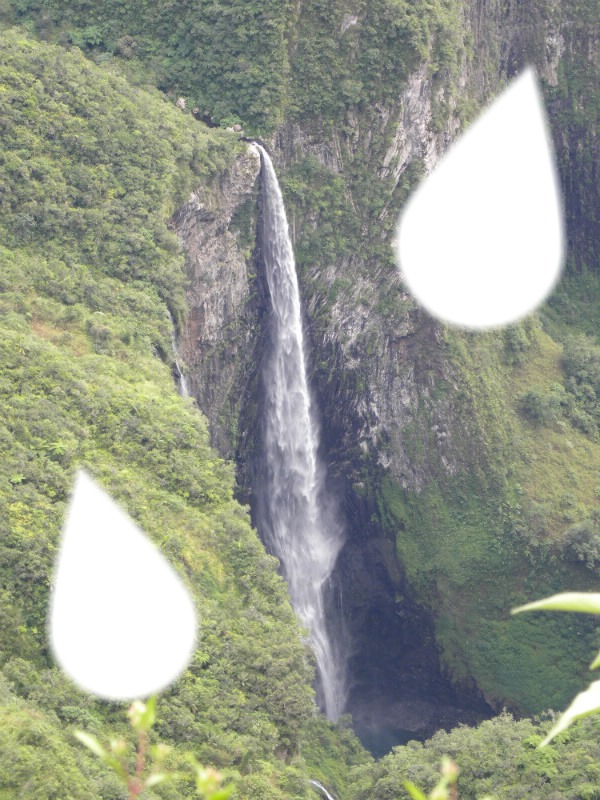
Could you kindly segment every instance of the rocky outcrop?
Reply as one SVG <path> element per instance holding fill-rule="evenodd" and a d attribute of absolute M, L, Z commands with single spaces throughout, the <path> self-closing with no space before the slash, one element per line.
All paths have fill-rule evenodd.
<path fill-rule="evenodd" d="M 256 327 L 254 314 L 249 309 L 254 278 L 251 272 L 256 200 L 255 187 L 260 168 L 260 160 L 257 150 L 249 145 L 220 178 L 219 185 L 209 192 L 201 191 L 192 195 L 187 203 L 177 212 L 172 223 L 186 254 L 186 268 L 189 280 L 188 299 L 189 314 L 181 338 L 179 348 L 186 365 L 189 390 L 208 419 L 212 442 L 224 456 L 232 458 L 235 429 L 244 398 L 242 389 Z"/>
<path fill-rule="evenodd" d="M 501 433 L 486 448 L 480 422 L 469 410 L 469 393 L 460 359 L 450 358 L 443 329 L 415 307 L 390 259 L 374 258 L 368 253 L 378 236 L 391 243 L 390 229 L 399 209 L 394 197 L 413 164 L 419 163 L 421 173 L 429 173 L 478 108 L 485 105 L 511 77 L 533 62 L 544 87 L 563 177 L 571 254 L 591 265 L 591 242 L 597 241 L 598 195 L 592 185 L 600 167 L 594 130 L 564 124 L 563 108 L 574 88 L 564 82 L 565 64 L 574 58 L 589 82 L 598 66 L 597 24 L 584 31 L 580 17 L 558 1 L 499 4 L 474 2 L 464 10 L 465 39 L 473 43 L 459 73 L 451 83 L 432 78 L 429 64 L 422 64 L 410 75 L 394 103 L 348 111 L 343 129 L 293 121 L 285 124 L 271 140 L 275 161 L 282 172 L 291 164 L 309 158 L 338 175 L 351 176 L 361 164 L 367 164 L 374 179 L 383 182 L 390 199 L 376 216 L 365 214 L 347 181 L 348 203 L 361 219 L 365 250 L 327 264 L 308 264 L 301 279 L 315 361 L 315 380 L 325 418 L 324 425 L 334 467 L 347 474 L 349 464 L 368 453 L 403 487 L 418 492 L 432 473 L 440 470 L 450 475 L 472 468 L 473 454 L 503 446 Z M 291 208 L 297 238 L 319 222 L 309 209 L 300 219 Z M 582 151 L 581 136 L 589 139 Z M 576 55 L 577 42 L 584 50 Z"/>
<path fill-rule="evenodd" d="M 482 450 L 481 432 L 469 414 L 458 397 L 463 377 L 445 356 L 441 328 L 416 309 L 392 265 L 358 253 L 327 264 L 308 265 L 301 279 L 315 365 L 314 378 L 324 415 L 325 443 L 335 470 L 347 473 L 348 464 L 367 452 L 405 488 L 419 491 L 433 468 L 452 474 L 469 467 L 470 453 Z M 551 87 L 557 83 L 560 60 L 574 43 L 560 3 L 551 2 L 543 15 L 533 3 L 504 6 L 474 2 L 465 11 L 465 26 L 473 40 L 471 62 L 465 62 L 452 87 L 432 78 L 428 64 L 422 64 L 409 76 L 395 103 L 375 106 L 367 113 L 349 110 L 343 131 L 292 121 L 285 124 L 269 143 L 279 170 L 310 156 L 336 175 L 347 176 L 357 162 L 365 162 L 392 198 L 412 165 L 418 162 L 427 174 L 463 127 L 458 100 L 468 97 L 474 107 L 494 95 L 505 80 L 533 60 L 542 79 Z M 239 160 L 210 199 L 194 197 L 178 214 L 174 222 L 188 256 L 190 314 L 182 350 L 191 374 L 192 392 L 208 417 L 213 441 L 227 457 L 235 452 L 245 378 L 251 369 L 260 313 L 256 303 L 249 309 L 252 293 L 260 294 L 260 286 L 252 282 L 260 267 L 251 257 L 257 206 L 250 201 L 259 165 L 251 150 Z M 389 237 L 389 226 L 398 211 L 391 199 L 375 219 L 362 218 L 364 238 Z M 292 207 L 293 233 L 299 238 L 305 229 L 319 223 L 310 211 L 299 219 Z M 348 181 L 348 204 L 360 215 L 359 201 Z M 243 208 L 245 231 L 235 230 L 235 218 Z M 571 137 L 563 135 L 563 147 L 577 149 Z M 440 124 L 440 101 L 447 100 L 444 122 Z M 425 429 L 414 422 L 418 417 L 428 420 Z M 572 224 L 571 240 L 580 236 Z M 416 414 L 425 405 L 428 414 Z M 335 302 L 324 302 L 335 293 Z"/>

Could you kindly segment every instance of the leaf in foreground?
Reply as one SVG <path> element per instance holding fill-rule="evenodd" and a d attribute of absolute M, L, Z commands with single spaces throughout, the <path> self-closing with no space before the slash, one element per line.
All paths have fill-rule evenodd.
<path fill-rule="evenodd" d="M 75 731 L 74 735 L 77 739 L 96 755 L 106 761 L 108 754 L 95 737 L 82 731 Z"/>
<path fill-rule="evenodd" d="M 427 800 L 427 796 L 413 783 L 407 780 L 403 782 L 405 788 L 408 792 L 413 800 Z"/>
<path fill-rule="evenodd" d="M 563 731 L 574 722 L 579 719 L 594 713 L 600 711 L 600 681 L 596 681 L 590 685 L 588 689 L 578 694 L 569 707 L 561 716 L 558 721 L 540 745 L 542 747 L 549 743 L 557 734 Z"/>
<path fill-rule="evenodd" d="M 586 613 L 600 614 L 600 593 L 591 593 L 567 592 L 554 595 L 544 599 L 526 604 L 511 610 L 511 614 L 516 614 L 525 611 L 548 610 L 566 611 Z"/>

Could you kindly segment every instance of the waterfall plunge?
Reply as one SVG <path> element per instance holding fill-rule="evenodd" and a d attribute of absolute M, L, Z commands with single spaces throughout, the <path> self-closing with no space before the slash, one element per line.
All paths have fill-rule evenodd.
<path fill-rule="evenodd" d="M 262 242 L 265 267 L 272 308 L 271 332 L 272 344 L 265 367 L 264 470 L 258 513 L 258 525 L 268 547 L 280 560 L 293 607 L 302 624 L 309 631 L 319 670 L 321 703 L 328 718 L 335 721 L 343 711 L 346 698 L 346 674 L 344 637 L 340 620 L 333 637 L 328 627 L 326 616 L 326 595 L 329 579 L 343 542 L 343 531 L 323 484 L 323 473 L 317 458 L 318 428 L 312 414 L 310 392 L 307 384 L 299 292 L 292 246 L 281 192 L 271 160 L 265 150 L 257 144 L 262 160 L 262 209 L 263 221 Z"/>

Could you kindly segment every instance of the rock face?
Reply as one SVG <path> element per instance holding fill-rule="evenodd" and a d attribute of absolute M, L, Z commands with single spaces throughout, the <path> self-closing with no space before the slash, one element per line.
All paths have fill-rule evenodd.
<path fill-rule="evenodd" d="M 432 401 L 430 425 L 422 435 L 425 452 L 420 464 L 406 448 L 404 431 L 413 423 L 417 406 L 432 397 L 439 382 L 457 391 L 461 380 L 443 354 L 443 332 L 427 316 L 415 308 L 393 266 L 356 253 L 325 264 L 309 264 L 301 277 L 314 357 L 316 382 L 321 396 L 328 399 L 327 430 L 336 431 L 337 443 L 330 441 L 336 463 L 345 466 L 344 453 L 375 451 L 379 462 L 405 488 L 420 491 L 432 459 L 450 475 L 470 464 L 464 460 L 464 407 L 460 407 L 460 430 L 456 431 L 451 418 L 456 401 L 450 394 Z M 575 26 L 559 2 L 548 2 L 541 11 L 535 3 L 499 5 L 474 2 L 465 11 L 465 28 L 473 40 L 471 63 L 465 64 L 453 87 L 435 84 L 425 63 L 411 73 L 394 104 L 377 106 L 367 117 L 349 110 L 344 130 L 325 131 L 319 124 L 286 123 L 269 142 L 277 167 L 282 171 L 302 159 L 311 158 L 337 175 L 345 176 L 357 161 L 366 161 L 391 197 L 412 163 L 419 162 L 422 172 L 429 172 L 462 128 L 456 101 L 467 96 L 474 104 L 484 103 L 498 91 L 504 81 L 532 61 L 550 89 L 557 83 L 560 64 L 575 50 L 581 25 Z M 238 400 L 242 363 L 255 356 L 251 341 L 260 322 L 260 258 L 252 255 L 257 203 L 252 209 L 253 189 L 260 165 L 249 149 L 209 199 L 194 197 L 175 217 L 175 227 L 188 254 L 190 315 L 183 353 L 191 372 L 192 390 L 209 419 L 214 442 L 227 456 L 235 453 L 240 407 Z M 572 242 L 583 240 L 589 244 L 592 220 L 582 220 L 582 201 L 565 204 L 587 230 L 585 237 L 573 219 L 568 231 Z M 364 238 L 376 237 L 385 220 L 396 215 L 391 203 L 375 219 L 362 219 Z M 555 107 L 555 138 L 562 149 L 577 150 L 577 145 L 558 123 Z M 294 233 L 300 240 L 304 230 L 318 223 L 309 213 L 297 221 L 292 207 Z M 584 37 L 591 65 L 599 57 L 594 26 Z M 336 299 L 323 314 L 324 300 L 342 278 L 350 284 L 336 290 Z M 392 313 L 382 313 L 378 305 L 382 293 L 394 299 Z M 436 115 L 436 107 L 445 95 L 449 110 L 442 125 Z M 472 447 L 482 445 L 474 428 Z M 252 293 L 259 302 L 248 306 Z M 361 214 L 351 195 L 350 204 Z M 353 27 L 362 23 L 353 17 Z M 239 226 L 240 209 L 244 231 Z"/>
<path fill-rule="evenodd" d="M 468 465 L 454 436 L 465 439 L 465 419 L 461 408 L 459 422 L 453 412 L 456 398 L 439 396 L 432 400 L 438 382 L 458 388 L 459 379 L 443 352 L 442 328 L 414 305 L 390 259 L 379 261 L 356 254 L 329 265 L 308 264 L 302 279 L 312 345 L 318 366 L 314 379 L 323 402 L 325 446 L 330 448 L 334 471 L 347 475 L 349 460 L 354 463 L 360 453 L 370 455 L 405 488 L 419 492 L 435 463 L 451 474 Z M 432 86 L 423 67 L 411 76 L 395 107 L 376 109 L 374 121 L 378 128 L 363 129 L 358 119 L 352 121 L 352 133 L 343 140 L 335 131 L 330 141 L 323 143 L 320 132 L 304 131 L 295 123 L 281 129 L 273 143 L 281 168 L 297 159 L 312 158 L 342 176 L 358 155 L 372 161 L 372 169 L 385 183 L 391 196 L 412 163 L 419 162 L 427 172 L 431 170 L 459 130 L 458 118 L 450 116 L 443 131 L 436 131 L 433 123 Z M 376 220 L 363 221 L 365 239 L 382 235 L 379 229 L 392 210 L 386 207 Z M 426 429 L 414 431 L 418 406 L 428 404 L 430 414 Z M 370 153 L 371 140 L 386 140 L 387 146 L 373 157 Z M 414 447 L 407 447 L 407 434 L 413 443 L 422 442 L 422 458 L 415 458 Z M 334 299 L 323 313 L 324 299 L 335 294 Z M 476 430 L 472 430 L 473 446 L 480 446 Z M 304 219 L 305 228 L 312 222 Z"/>
<path fill-rule="evenodd" d="M 385 523 L 390 503 L 373 488 L 387 479 L 426 506 L 425 491 L 463 479 L 476 496 L 490 495 L 501 506 L 512 444 L 506 401 L 489 366 L 503 345 L 501 336 L 478 337 L 459 336 L 437 324 L 413 305 L 389 259 L 373 256 L 375 240 L 383 235 L 391 239 L 388 225 L 398 211 L 393 199 L 415 162 L 427 174 L 462 128 L 459 100 L 471 100 L 470 116 L 528 63 L 535 63 L 545 88 L 567 199 L 569 235 L 572 251 L 581 254 L 589 243 L 593 216 L 580 207 L 583 193 L 596 208 L 599 198 L 591 199 L 590 176 L 566 152 L 576 150 L 584 133 L 563 125 L 563 103 L 555 88 L 561 68 L 576 39 L 564 10 L 551 3 L 547 14 L 533 13 L 533 4 L 473 4 L 465 21 L 472 37 L 474 59 L 457 76 L 454 87 L 436 85 L 423 66 L 414 71 L 394 103 L 347 115 L 345 127 L 328 131 L 296 122 L 284 125 L 272 142 L 280 168 L 309 157 L 340 176 L 355 174 L 362 161 L 385 186 L 389 200 L 376 215 L 363 212 L 349 180 L 349 204 L 360 214 L 364 247 L 329 264 L 307 262 L 302 277 L 315 368 L 314 381 L 321 411 L 325 457 L 346 509 L 349 539 L 337 565 L 349 627 L 356 646 L 351 668 L 355 683 L 349 706 L 356 724 L 370 730 L 374 707 L 389 729 L 411 728 L 415 723 L 403 704 L 407 697 L 416 704 L 435 698 L 439 713 L 422 720 L 422 730 L 448 723 L 448 708 L 453 708 L 454 720 L 467 719 L 470 712 L 486 713 L 476 689 L 457 697 L 439 670 L 435 641 L 439 627 L 457 626 L 451 637 L 460 639 L 461 621 L 450 606 L 463 604 L 465 590 L 478 597 L 480 579 L 473 570 L 470 589 L 460 585 L 448 590 L 446 577 L 426 576 L 431 586 L 421 591 L 440 623 L 415 605 L 415 586 L 403 578 L 403 565 L 395 562 L 395 547 L 386 552 L 386 533 L 400 522 Z M 481 673 L 494 671 L 493 655 L 480 672 L 466 668 L 491 703 L 519 703 L 509 694 L 495 694 L 479 682 Z M 429 524 L 454 533 L 441 504 L 432 506 Z M 318 221 L 309 214 L 296 222 L 298 242 Z M 582 175 L 582 188 L 572 187 L 572 169 Z M 446 101 L 446 116 L 440 121 L 439 102 Z M 454 666 L 446 650 L 444 663 L 452 670 Z M 427 528 L 410 535 L 429 536 Z M 482 512 L 480 525 L 491 525 Z"/>
<path fill-rule="evenodd" d="M 378 461 L 403 487 L 419 492 L 434 467 L 452 475 L 473 465 L 464 443 L 469 440 L 471 453 L 485 450 L 476 420 L 465 411 L 461 374 L 447 357 L 441 328 L 416 308 L 404 291 L 398 274 L 387 264 L 357 254 L 325 266 L 308 264 L 303 279 L 307 313 L 310 319 L 315 361 L 326 361 L 327 367 L 315 376 L 327 409 L 326 427 L 344 438 L 341 451 L 376 452 Z M 553 93 L 560 68 L 579 43 L 587 47 L 590 73 L 598 56 L 597 25 L 581 34 L 581 24 L 574 26 L 569 11 L 557 2 L 545 3 L 543 10 L 534 3 L 500 5 L 474 2 L 465 11 L 465 28 L 472 39 L 472 61 L 464 64 L 453 87 L 435 84 L 426 65 L 418 66 L 399 93 L 396 103 L 375 107 L 367 118 L 349 111 L 344 129 L 325 134 L 322 127 L 287 123 L 272 140 L 279 168 L 309 157 L 342 177 L 352 171 L 357 159 L 369 163 L 372 174 L 383 182 L 391 198 L 412 163 L 419 162 L 423 173 L 429 173 L 463 127 L 458 109 L 459 99 L 469 98 L 474 108 L 489 101 L 508 79 L 533 62 L 545 87 L 563 173 L 569 219 L 569 236 L 573 253 L 589 249 L 594 215 L 585 211 L 580 197 L 569 202 L 570 193 L 591 193 L 589 173 L 577 190 L 567 169 L 580 169 L 564 152 L 578 147 L 562 126 L 563 120 Z M 394 203 L 388 203 L 375 219 L 362 219 L 364 238 L 373 238 L 395 212 Z M 428 405 L 428 430 L 411 430 L 408 438 L 423 451 L 421 459 L 415 459 L 414 448 L 407 448 L 407 429 L 414 425 L 417 406 Z M 320 313 L 323 300 L 343 277 L 350 284 L 339 290 L 326 315 Z M 392 313 L 381 313 L 381 293 L 394 298 Z M 441 124 L 438 109 L 441 100 L 446 100 L 448 112 Z M 298 236 L 314 221 L 307 219 L 297 224 Z M 345 469 L 347 463 L 337 451 L 334 460 Z"/>
<path fill-rule="evenodd" d="M 257 150 L 248 146 L 221 179 L 218 187 L 209 193 L 193 194 L 172 220 L 186 255 L 186 267 L 189 280 L 188 300 L 189 314 L 186 326 L 181 336 L 180 351 L 188 369 L 188 381 L 190 392 L 208 419 L 213 444 L 227 457 L 232 457 L 236 424 L 244 397 L 240 390 L 248 364 L 248 353 L 255 333 L 256 315 L 250 308 L 252 276 L 248 273 L 254 243 L 248 244 L 248 231 L 255 216 L 255 183 L 260 170 L 260 159 Z"/>

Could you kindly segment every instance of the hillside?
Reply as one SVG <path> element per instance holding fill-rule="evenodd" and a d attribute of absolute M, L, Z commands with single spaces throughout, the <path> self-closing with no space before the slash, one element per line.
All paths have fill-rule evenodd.
<path fill-rule="evenodd" d="M 432 782 L 440 753 L 473 750 L 496 765 L 483 777 L 466 761 L 462 792 L 471 798 L 504 782 L 507 796 L 595 797 L 593 727 L 565 736 L 545 758 L 530 751 L 549 722 L 498 720 L 401 749 L 374 765 L 348 729 L 347 717 L 335 728 L 316 714 L 311 686 L 314 669 L 275 566 L 252 527 L 260 465 L 261 370 L 269 311 L 259 230 L 258 164 L 231 125 L 261 138 L 272 153 L 284 192 L 299 269 L 312 384 L 320 414 L 323 462 L 344 513 L 347 541 L 334 574 L 354 648 L 350 661 L 352 725 L 377 754 L 404 740 L 509 710 L 523 716 L 561 708 L 588 682 L 587 665 L 599 643 L 597 626 L 587 618 L 544 615 L 510 618 L 511 606 L 562 589 L 596 589 L 600 562 L 600 276 L 598 261 L 598 2 L 402 2 L 191 2 L 9 0 L 2 4 L 0 224 L 3 269 L 0 277 L 2 426 L 0 584 L 3 751 L 19 767 L 0 774 L 0 796 L 14 797 L 48 740 L 56 750 L 54 785 L 35 767 L 37 797 L 114 797 L 120 792 L 68 738 L 74 725 L 103 733 L 121 725 L 121 711 L 79 694 L 52 666 L 44 638 L 49 574 L 75 466 L 84 465 L 163 548 L 189 585 L 198 603 L 203 638 L 189 672 L 163 697 L 159 735 L 234 775 L 239 798 L 315 797 L 308 778 L 318 778 L 342 799 L 401 797 L 404 769 L 425 785 Z M 541 312 L 509 329 L 474 335 L 444 326 L 421 312 L 404 288 L 389 246 L 397 214 L 411 192 L 483 106 L 527 63 L 535 63 L 545 95 L 565 198 L 569 253 L 566 276 Z M 177 395 L 172 335 L 176 334 L 194 403 Z"/>
<path fill-rule="evenodd" d="M 253 796 L 266 781 L 274 797 L 292 782 L 284 796 L 306 797 L 308 790 L 299 748 L 313 717 L 310 663 L 281 581 L 249 524 L 248 512 L 232 499 L 233 471 L 209 446 L 205 422 L 193 404 L 177 395 L 173 374 L 172 328 L 167 312 L 182 316 L 183 272 L 177 241 L 166 225 L 169 216 L 193 186 L 207 193 L 235 157 L 240 147 L 228 133 L 210 133 L 155 94 L 132 88 L 122 79 L 89 64 L 82 55 L 35 43 L 17 31 L 2 33 L 2 245 L 1 310 L 2 462 L 0 484 L 2 509 L 2 645 L 3 692 L 0 795 L 10 797 L 29 781 L 28 797 L 121 797 L 112 782 L 89 762 L 69 734 L 75 726 L 94 731 L 124 727 L 123 710 L 83 695 L 53 666 L 46 642 L 46 615 L 50 575 L 75 466 L 85 466 L 160 546 L 184 578 L 197 602 L 201 629 L 198 651 L 188 673 L 164 696 L 158 732 L 163 739 L 194 749 L 198 758 L 221 767 L 243 771 L 239 796 Z"/>

